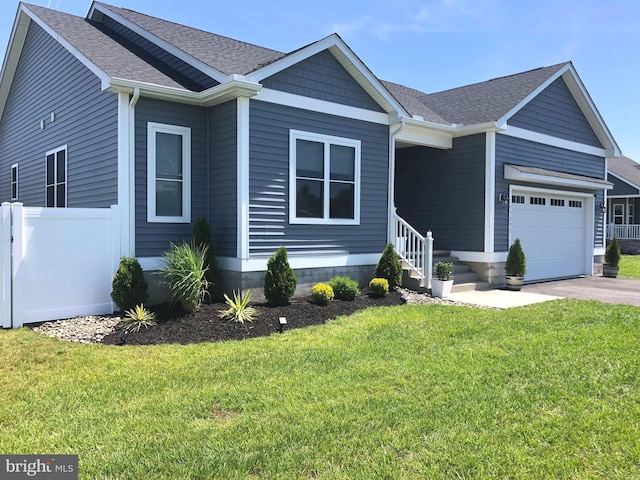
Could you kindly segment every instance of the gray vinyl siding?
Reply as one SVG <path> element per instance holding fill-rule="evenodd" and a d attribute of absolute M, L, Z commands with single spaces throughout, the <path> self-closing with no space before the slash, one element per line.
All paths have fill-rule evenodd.
<path fill-rule="evenodd" d="M 598 179 L 604 179 L 606 174 L 605 169 L 605 158 L 563 149 L 503 135 L 496 134 L 496 194 L 508 191 L 510 183 L 504 179 L 504 165 L 508 164 L 542 168 L 572 174 L 581 175 Z M 496 204 L 495 217 L 495 252 L 508 251 L 508 209 Z M 603 216 L 596 207 L 594 216 L 595 224 L 595 245 L 601 245 L 604 233 Z M 604 191 L 597 191 L 594 198 L 596 206 L 604 200 Z M 549 189 L 575 191 L 580 189 L 566 189 L 550 185 Z M 545 185 L 517 184 L 545 188 Z"/>
<path fill-rule="evenodd" d="M 117 95 L 102 92 L 99 79 L 33 21 L 29 28 L 21 56 L 0 124 L 0 200 L 10 201 L 10 173 L 12 164 L 19 163 L 19 201 L 28 206 L 45 206 L 45 152 L 67 145 L 67 207 L 105 208 L 117 203 Z M 46 121 L 44 131 L 40 127 L 40 120 Z M 55 122 L 50 121 L 51 112 L 55 112 Z"/>
<path fill-rule="evenodd" d="M 237 253 L 237 113 L 237 104 L 235 100 L 210 108 L 209 113 L 209 132 L 211 141 L 210 150 L 210 202 L 209 209 L 210 223 L 216 255 L 232 257 L 236 257 Z"/>
<path fill-rule="evenodd" d="M 207 110 L 204 108 L 160 101 L 141 97 L 136 106 L 135 117 L 135 204 L 135 235 L 136 257 L 159 256 L 168 248 L 171 242 L 175 243 L 191 239 L 194 221 L 201 217 L 208 218 L 208 185 Z M 191 128 L 191 223 L 147 223 L 147 127 L 148 121 Z"/>
<path fill-rule="evenodd" d="M 602 148 L 601 144 L 562 78 L 556 80 L 507 121 L 509 125 L 596 147 Z"/>
<path fill-rule="evenodd" d="M 608 176 L 608 180 L 614 184 L 613 189 L 608 192 L 608 196 L 629 195 L 637 195 L 640 193 L 638 189 L 630 185 L 626 182 L 613 174 L 609 173 Z"/>
<path fill-rule="evenodd" d="M 387 126 L 333 116 L 252 100 L 250 106 L 250 233 L 250 257 L 270 256 L 281 245 L 286 246 L 290 255 L 353 254 L 376 253 L 383 251 L 387 238 L 388 156 L 389 131 Z M 361 140 L 361 174 L 360 225 L 307 225 L 289 224 L 289 133 L 290 129 Z"/>
<path fill-rule="evenodd" d="M 219 83 L 202 72 L 121 24 L 115 20 L 105 15 L 101 15 L 100 22 L 95 25 L 103 31 L 144 59 L 166 75 L 187 88 L 196 91 L 201 91 L 215 86 Z"/>
<path fill-rule="evenodd" d="M 406 220 L 423 235 L 431 229 L 434 239 L 434 249 L 441 250 L 484 251 L 484 203 L 486 134 L 479 134 L 453 139 L 453 149 L 446 150 L 424 147 L 403 148 L 396 151 L 396 175 L 395 202 L 399 215 Z"/>
<path fill-rule="evenodd" d="M 264 79 L 262 83 L 264 87 L 290 93 L 379 112 L 384 111 L 373 99 L 354 79 L 329 51 L 325 50 L 282 71 L 270 77 Z"/>

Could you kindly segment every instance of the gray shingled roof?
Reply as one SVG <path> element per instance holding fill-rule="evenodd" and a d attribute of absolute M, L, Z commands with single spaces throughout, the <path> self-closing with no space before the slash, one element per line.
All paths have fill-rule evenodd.
<path fill-rule="evenodd" d="M 84 18 L 41 7 L 34 5 L 26 4 L 24 5 L 89 60 L 110 77 L 135 80 L 168 87 L 183 88 L 180 84 L 158 70 L 96 28 Z"/>
<path fill-rule="evenodd" d="M 127 9 L 96 2 L 101 6 L 123 17 L 159 38 L 167 42 L 187 54 L 226 75 L 237 74 L 245 75 L 286 56 L 285 53 L 251 44 L 172 22 L 153 17 Z"/>
<path fill-rule="evenodd" d="M 630 182 L 636 186 L 640 186 L 640 164 L 625 156 L 622 156 L 617 158 L 610 158 L 608 161 L 608 170 L 615 175 L 623 180 Z"/>
<path fill-rule="evenodd" d="M 420 111 L 429 111 L 449 124 L 453 123 L 458 124 L 471 125 L 497 121 L 508 112 L 517 105 L 567 63 L 555 65 L 536 69 L 479 83 L 430 94 L 421 94 L 416 90 L 408 94 L 406 87 L 386 82 L 385 85 L 410 113 L 426 116 Z"/>
<path fill-rule="evenodd" d="M 412 115 L 422 116 L 424 120 L 429 122 L 446 125 L 450 125 L 450 123 L 431 110 L 421 99 L 426 95 L 424 92 L 387 81 L 380 80 L 387 89 L 405 109 L 408 112 Z"/>

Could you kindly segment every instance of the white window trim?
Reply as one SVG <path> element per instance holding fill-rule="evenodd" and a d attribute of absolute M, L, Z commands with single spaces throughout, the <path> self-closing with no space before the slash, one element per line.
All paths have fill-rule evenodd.
<path fill-rule="evenodd" d="M 18 199 L 19 197 L 19 167 L 18 163 L 14 163 L 11 167 L 10 192 L 11 190 L 11 200 L 14 201 Z M 13 176 L 15 170 L 15 197 L 13 194 L 13 187 L 14 185 Z"/>
<path fill-rule="evenodd" d="M 44 203 L 47 207 L 47 177 L 46 173 L 47 165 L 47 157 L 52 154 L 54 155 L 61 151 L 65 151 L 65 169 L 64 176 L 65 194 L 64 199 L 65 207 L 49 207 L 52 208 L 66 208 L 68 205 L 68 164 L 69 160 L 68 155 L 68 145 L 63 145 L 63 146 L 50 150 L 45 153 L 45 196 Z M 56 204 L 57 202 L 57 186 L 61 184 L 57 180 L 57 157 L 54 161 L 54 183 L 55 187 L 54 200 Z"/>
<path fill-rule="evenodd" d="M 147 221 L 151 223 L 191 223 L 191 129 L 186 127 L 149 122 L 147 126 Z M 183 136 L 183 140 L 182 144 L 183 178 L 182 200 L 183 204 L 183 216 L 160 216 L 156 214 L 156 133 L 165 133 Z"/>
<path fill-rule="evenodd" d="M 361 141 L 352 139 L 295 130 L 290 130 L 289 189 L 289 224 L 340 225 L 360 225 L 360 190 L 361 150 Z M 335 219 L 329 218 L 330 195 L 329 194 L 330 182 L 324 179 L 324 204 L 323 208 L 324 218 L 298 218 L 296 214 L 297 208 L 296 204 L 297 198 L 296 191 L 296 140 L 306 140 L 325 144 L 325 172 L 329 172 L 328 164 L 330 160 L 328 153 L 331 144 L 355 148 L 354 209 L 354 219 Z"/>

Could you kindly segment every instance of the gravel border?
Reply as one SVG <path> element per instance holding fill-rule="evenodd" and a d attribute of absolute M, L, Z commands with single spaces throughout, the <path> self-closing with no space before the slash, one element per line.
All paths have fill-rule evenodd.
<path fill-rule="evenodd" d="M 101 343 L 104 337 L 117 331 L 117 327 L 122 319 L 120 316 L 110 316 L 90 316 L 47 322 L 41 324 L 32 328 L 33 331 L 65 341 L 88 344 L 91 343 Z M 427 293 L 420 293 L 402 288 L 397 288 L 408 304 L 422 305 L 431 304 L 436 304 L 454 306 L 463 306 L 477 308 L 492 308 L 458 302 L 446 299 L 433 297 Z"/>

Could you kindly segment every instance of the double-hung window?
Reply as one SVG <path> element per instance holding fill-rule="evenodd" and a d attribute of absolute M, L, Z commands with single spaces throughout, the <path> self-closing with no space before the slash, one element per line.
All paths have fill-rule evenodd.
<path fill-rule="evenodd" d="M 67 207 L 67 145 L 46 153 L 46 207 Z"/>
<path fill-rule="evenodd" d="M 290 222 L 308 224 L 320 223 L 341 224 L 358 224 L 360 220 L 360 167 L 361 145 L 359 140 L 349 139 L 293 130 L 290 130 Z"/>
<path fill-rule="evenodd" d="M 148 222 L 190 223 L 191 219 L 191 128 L 178 126 L 154 123 L 148 123 L 148 148 L 147 209 L 147 218 Z"/>
<path fill-rule="evenodd" d="M 18 164 L 16 163 L 11 166 L 11 200 L 14 201 L 18 199 Z"/>

